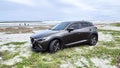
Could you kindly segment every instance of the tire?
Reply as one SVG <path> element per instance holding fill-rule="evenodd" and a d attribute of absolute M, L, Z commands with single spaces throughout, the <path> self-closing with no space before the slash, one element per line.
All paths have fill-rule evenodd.
<path fill-rule="evenodd" d="M 60 51 L 60 41 L 56 39 L 50 42 L 49 51 L 50 53 L 54 53 L 58 51 L 59 49 Z"/>
<path fill-rule="evenodd" d="M 92 35 L 89 37 L 88 44 L 91 46 L 97 45 L 96 44 L 98 40 L 97 35 Z"/>

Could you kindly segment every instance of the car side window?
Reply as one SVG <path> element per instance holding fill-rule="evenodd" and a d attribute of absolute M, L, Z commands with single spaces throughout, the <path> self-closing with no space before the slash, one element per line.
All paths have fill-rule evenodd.
<path fill-rule="evenodd" d="M 84 27 L 88 27 L 89 25 L 89 24 L 84 22 L 80 24 L 82 25 L 80 26 Z"/>
<path fill-rule="evenodd" d="M 89 26 L 95 26 L 91 23 L 89 23 Z"/>
<path fill-rule="evenodd" d="M 71 24 L 68 28 L 79 29 L 80 29 L 80 24 L 76 23 Z"/>

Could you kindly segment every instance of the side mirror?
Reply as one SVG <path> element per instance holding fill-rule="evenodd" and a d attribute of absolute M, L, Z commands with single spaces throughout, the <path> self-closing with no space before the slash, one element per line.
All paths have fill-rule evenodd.
<path fill-rule="evenodd" d="M 74 30 L 74 28 L 68 28 L 67 30 L 70 32 Z"/>

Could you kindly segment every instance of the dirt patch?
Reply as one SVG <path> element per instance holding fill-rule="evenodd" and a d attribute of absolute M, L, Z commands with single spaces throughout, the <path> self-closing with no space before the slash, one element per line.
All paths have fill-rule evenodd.
<path fill-rule="evenodd" d="M 35 30 L 39 30 L 48 29 L 52 27 L 53 26 L 41 26 L 39 27 L 31 27 L 33 28 L 29 27 L 2 27 L 0 28 L 0 32 L 5 32 L 7 34 L 12 34 L 25 33 L 31 33 Z"/>
<path fill-rule="evenodd" d="M 52 27 L 50 26 L 43 26 L 39 27 L 35 27 L 32 29 L 36 30 L 40 30 L 49 29 Z"/>
<path fill-rule="evenodd" d="M 0 28 L 0 32 L 6 32 L 4 33 L 9 34 L 22 33 L 28 33 L 32 32 L 32 29 L 24 27 L 7 27 L 5 28 Z"/>

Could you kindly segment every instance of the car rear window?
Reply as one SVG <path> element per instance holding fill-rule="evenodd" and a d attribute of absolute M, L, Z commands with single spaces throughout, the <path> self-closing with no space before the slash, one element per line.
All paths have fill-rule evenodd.
<path fill-rule="evenodd" d="M 93 24 L 89 22 L 82 22 L 81 25 L 82 27 L 86 27 L 93 26 Z"/>

